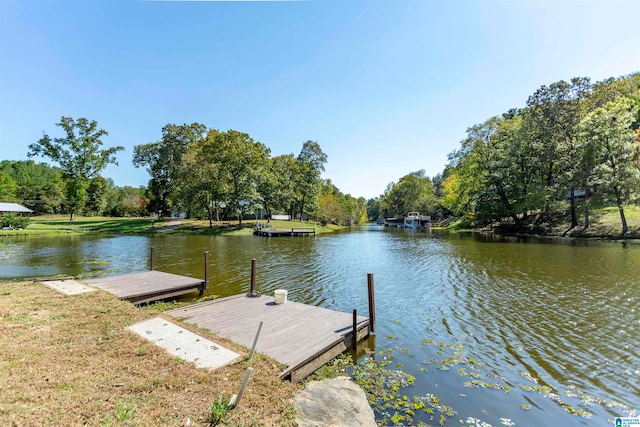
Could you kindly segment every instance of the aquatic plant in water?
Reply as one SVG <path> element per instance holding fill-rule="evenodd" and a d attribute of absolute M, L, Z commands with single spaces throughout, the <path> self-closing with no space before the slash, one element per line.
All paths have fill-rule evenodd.
<path fill-rule="evenodd" d="M 423 412 L 432 418 L 436 417 L 441 425 L 445 423 L 447 418 L 456 414 L 454 409 L 441 403 L 439 398 L 431 394 L 410 398 L 406 395 L 401 393 L 402 389 L 414 385 L 414 377 L 398 369 L 391 369 L 390 365 L 393 361 L 394 349 L 389 349 L 378 354 L 379 361 L 369 357 L 353 367 L 351 374 L 353 379 L 365 392 L 372 408 L 379 414 L 378 423 L 382 425 L 407 425 L 412 424 L 417 412 Z"/>
<path fill-rule="evenodd" d="M 379 352 L 377 361 L 371 358 L 353 368 L 353 378 L 365 391 L 373 408 L 377 413 L 379 425 L 426 425 L 421 421 L 415 422 L 413 418 L 422 413 L 429 418 L 430 423 L 446 424 L 447 418 L 456 415 L 455 409 L 440 403 L 440 399 L 432 394 L 410 397 L 400 394 L 401 388 L 413 385 L 416 378 L 402 371 L 403 365 L 397 362 L 395 370 L 390 368 L 396 351 L 408 355 L 412 355 L 407 349 L 395 348 Z M 463 383 L 465 387 L 500 390 L 508 394 L 512 388 L 507 380 L 497 375 L 486 374 L 495 379 L 486 382 L 479 369 L 484 365 L 469 355 L 475 352 L 466 347 L 466 343 L 449 344 L 424 338 L 422 348 L 432 347 L 439 357 L 427 358 L 422 360 L 423 367 L 418 369 L 423 372 L 428 372 L 427 366 L 431 365 L 440 370 L 449 370 L 455 366 L 459 376 L 471 378 Z M 548 385 L 539 384 L 540 379 L 523 369 L 519 374 L 523 379 L 530 381 L 534 385 L 517 385 L 522 391 L 535 392 L 555 402 L 568 413 L 587 419 L 594 415 L 585 409 L 572 406 L 564 401 L 558 392 Z M 631 409 L 615 401 L 608 401 L 588 396 L 576 388 L 572 387 L 564 393 L 567 397 L 578 398 L 582 404 L 592 406 L 597 404 L 629 413 Z M 477 418 L 468 417 L 465 425 L 477 427 L 491 427 L 491 425 Z M 499 418 L 502 425 L 515 426 L 515 422 L 508 418 Z M 526 403 L 520 404 L 521 410 L 530 410 L 531 406 Z M 394 340 L 394 336 L 386 336 L 390 340 Z M 459 419 L 461 425 L 466 422 Z"/>

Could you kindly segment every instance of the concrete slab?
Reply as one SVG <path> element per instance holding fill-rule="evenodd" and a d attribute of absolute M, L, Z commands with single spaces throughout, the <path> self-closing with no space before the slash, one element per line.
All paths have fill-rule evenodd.
<path fill-rule="evenodd" d="M 75 295 L 87 293 L 96 291 L 96 289 L 78 281 L 74 280 L 49 280 L 41 282 L 46 286 L 62 294 L 67 295 Z"/>
<path fill-rule="evenodd" d="M 162 348 L 171 354 L 182 359 L 193 363 L 200 368 L 216 369 L 234 362 L 240 359 L 240 355 L 214 342 L 196 334 L 161 317 L 156 317 L 130 326 L 127 328 Z"/>

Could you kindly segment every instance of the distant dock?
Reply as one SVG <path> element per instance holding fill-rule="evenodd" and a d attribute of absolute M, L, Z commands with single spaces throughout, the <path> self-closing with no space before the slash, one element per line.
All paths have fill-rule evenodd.
<path fill-rule="evenodd" d="M 299 228 L 283 229 L 277 229 L 271 228 L 270 224 L 257 223 L 254 229 L 254 234 L 256 235 L 268 237 L 298 236 L 316 236 L 316 228 L 307 228 L 303 227 Z"/>

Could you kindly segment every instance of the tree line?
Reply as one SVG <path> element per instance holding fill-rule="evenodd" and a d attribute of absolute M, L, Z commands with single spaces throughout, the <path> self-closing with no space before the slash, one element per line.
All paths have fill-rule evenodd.
<path fill-rule="evenodd" d="M 211 223 L 221 217 L 237 217 L 241 223 L 244 215 L 264 211 L 268 217 L 275 213 L 287 213 L 293 218 L 305 218 L 316 210 L 323 183 L 321 177 L 327 157 L 316 141 L 305 141 L 299 155 L 287 154 L 272 157 L 270 149 L 247 134 L 236 130 L 221 131 L 198 123 L 179 125 L 169 124 L 162 129 L 162 138 L 155 142 L 135 146 L 133 160 L 134 166 L 145 167 L 151 177 L 148 187 L 151 210 L 165 216 L 174 215 L 179 211 L 190 217 L 207 217 Z"/>
<path fill-rule="evenodd" d="M 640 72 L 625 77 L 608 79 L 594 84 L 587 78 L 574 78 L 569 82 L 561 81 L 541 87 L 526 100 L 526 107 L 511 110 L 468 128 L 466 138 L 460 142 L 460 148 L 449 154 L 449 162 L 442 173 L 431 179 L 421 171 L 412 173 L 389 185 L 383 195 L 368 204 L 370 214 L 388 217 L 402 215 L 409 211 L 460 216 L 471 226 L 481 226 L 497 222 L 516 231 L 540 227 L 566 217 L 572 230 L 580 225 L 586 230 L 590 224 L 591 203 L 614 204 L 619 210 L 622 235 L 628 231 L 624 207 L 630 203 L 638 203 L 640 189 Z"/>
<path fill-rule="evenodd" d="M 627 232 L 625 205 L 638 202 L 640 190 L 640 72 L 627 76 L 592 83 L 589 78 L 576 78 L 542 86 L 527 98 L 525 107 L 511 110 L 468 128 L 459 148 L 451 153 L 443 172 L 430 179 L 423 170 L 412 172 L 389 184 L 381 196 L 368 200 L 343 194 L 330 180 L 320 178 L 328 158 L 317 142 L 309 140 L 303 143 L 300 153 L 272 156 L 269 148 L 246 133 L 234 130 L 222 131 L 198 123 L 164 126 L 160 140 L 134 146 L 133 165 L 147 169 L 150 175 L 149 185 L 138 188 L 119 187 L 99 174 L 123 147 L 102 148 L 102 137 L 108 134 L 93 121 L 63 117 L 57 125 L 63 129 L 63 137 L 51 139 L 47 134 L 29 147 L 29 155 L 46 157 L 58 164 L 54 167 L 32 161 L 0 162 L 0 200 L 20 201 L 38 213 L 101 214 L 122 216 L 155 213 L 161 216 L 182 215 L 213 220 L 242 217 L 260 211 L 266 214 L 287 213 L 293 218 L 310 218 L 326 223 L 357 224 L 383 217 L 401 217 L 412 211 L 442 217 L 455 216 L 474 227 L 497 223 L 514 230 L 532 230 L 567 218 L 571 230 L 581 225 L 586 231 L 590 224 L 590 207 L 610 204 L 618 208 L 623 235 Z"/>
<path fill-rule="evenodd" d="M 66 193 L 66 184 L 60 168 L 44 163 L 37 163 L 32 160 L 24 161 L 13 161 L 5 160 L 0 162 L 0 200 L 19 203 L 34 211 L 34 215 L 53 214 L 69 214 L 72 209 L 86 216 L 104 215 L 120 217 L 139 216 L 147 215 L 147 201 L 144 187 L 137 188 L 128 186 L 119 187 L 114 184 L 113 180 L 98 176 L 90 180 L 86 193 L 86 197 L 82 205 L 78 205 L 78 201 L 68 201 Z"/>
<path fill-rule="evenodd" d="M 108 164 L 116 163 L 115 154 L 125 148 L 118 146 L 104 149 L 102 139 L 108 132 L 98 128 L 97 122 L 82 118 L 62 117 L 58 125 L 63 131 L 61 137 L 52 138 L 47 134 L 29 146 L 29 157 L 41 156 L 52 160 L 57 166 L 30 161 L 3 161 L 0 165 L 0 200 L 21 202 L 36 213 L 69 213 L 71 221 L 78 212 L 84 215 L 138 216 L 150 214 L 165 216 L 183 215 L 193 218 L 208 218 L 211 226 L 214 220 L 237 218 L 242 222 L 244 215 L 288 213 L 291 218 L 315 219 L 324 223 L 351 224 L 366 221 L 366 201 L 342 194 L 330 181 L 320 178 L 328 158 L 317 142 L 309 140 L 303 143 L 300 153 L 272 156 L 269 148 L 246 133 L 234 130 L 222 131 L 197 123 L 179 125 L 167 124 L 162 130 L 162 136 L 158 141 L 134 146 L 132 162 L 137 167 L 144 167 L 150 174 L 148 185 L 138 188 L 115 186 L 112 180 L 104 178 L 101 173 Z"/>

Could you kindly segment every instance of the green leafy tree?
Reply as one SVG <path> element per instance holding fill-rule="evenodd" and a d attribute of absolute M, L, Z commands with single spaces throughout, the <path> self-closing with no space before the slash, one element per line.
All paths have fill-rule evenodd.
<path fill-rule="evenodd" d="M 575 190 L 581 179 L 576 173 L 576 162 L 577 154 L 576 139 L 578 131 L 577 126 L 584 114 L 582 105 L 585 98 L 591 91 L 592 87 L 588 78 L 573 78 L 570 83 L 562 81 L 554 83 L 549 86 L 543 86 L 530 97 L 527 103 L 530 110 L 529 117 L 535 125 L 534 141 L 540 149 L 540 165 L 544 175 L 545 183 L 550 193 L 560 185 L 561 192 L 569 190 L 571 229 L 578 225 L 576 209 Z"/>
<path fill-rule="evenodd" d="M 327 161 L 327 156 L 322 150 L 319 144 L 315 141 L 309 140 L 303 143 L 303 147 L 296 160 L 298 165 L 295 181 L 297 208 L 302 218 L 306 212 L 314 209 L 319 197 L 322 186 L 321 174 L 325 169 L 324 165 Z"/>
<path fill-rule="evenodd" d="M 457 216 L 464 215 L 471 215 L 473 208 L 471 204 L 471 191 L 473 187 L 466 184 L 469 183 L 470 179 L 465 180 L 465 178 L 471 178 L 456 171 L 454 167 L 451 172 L 443 181 L 443 195 L 440 201 L 442 206 Z"/>
<path fill-rule="evenodd" d="M 338 198 L 333 194 L 324 194 L 319 197 L 316 216 L 322 225 L 331 224 L 341 224 L 345 214 L 344 209 L 341 205 Z"/>
<path fill-rule="evenodd" d="M 15 181 L 11 176 L 4 172 L 0 170 L 0 200 L 7 201 L 12 201 L 16 199 L 16 193 L 17 185 Z"/>
<path fill-rule="evenodd" d="M 377 221 L 381 217 L 380 206 L 380 198 L 373 198 L 366 201 L 366 205 L 367 217 L 368 221 Z"/>
<path fill-rule="evenodd" d="M 527 109 L 513 110 L 469 128 L 460 148 L 449 155 L 449 164 L 439 180 L 434 180 L 441 205 L 456 215 L 463 214 L 480 226 L 509 216 L 519 229 L 525 224 L 536 228 L 557 220 L 566 210 L 568 200 L 572 229 L 578 224 L 576 190 L 583 190 L 587 199 L 583 200 L 585 229 L 589 226 L 589 197 L 592 187 L 603 200 L 615 200 L 621 209 L 624 204 L 632 201 L 638 185 L 634 180 L 635 172 L 640 169 L 640 72 L 618 79 L 610 79 L 593 85 L 585 77 L 541 87 L 527 100 Z M 393 184 L 389 186 L 382 200 L 386 209 L 391 208 Z M 535 221 L 528 220 L 530 215 L 534 215 Z"/>
<path fill-rule="evenodd" d="M 107 205 L 107 197 L 109 189 L 109 184 L 108 180 L 101 176 L 97 176 L 92 179 L 87 189 L 87 200 L 85 204 L 85 215 L 101 215 L 105 212 Z"/>
<path fill-rule="evenodd" d="M 161 216 L 170 216 L 178 195 L 181 190 L 182 159 L 189 149 L 206 136 L 207 132 L 206 126 L 197 123 L 183 125 L 167 124 L 162 130 L 162 137 L 159 141 L 135 146 L 134 151 L 133 164 L 137 167 L 145 167 L 151 177 L 148 185 L 148 189 L 151 196 L 149 207 L 152 211 L 158 212 Z"/>
<path fill-rule="evenodd" d="M 363 198 L 356 198 L 348 194 L 344 194 L 328 179 L 323 182 L 322 190 L 317 204 L 316 217 L 322 224 L 326 224 L 330 223 L 340 225 L 348 225 L 363 224 L 367 222 L 367 201 Z"/>
<path fill-rule="evenodd" d="M 345 196 L 347 200 L 352 199 L 353 201 L 353 209 L 351 215 L 352 220 L 354 224 L 363 225 L 368 221 L 367 202 L 364 197 L 360 197 L 356 198 L 348 194 Z"/>
<path fill-rule="evenodd" d="M 16 184 L 16 200 L 33 210 L 35 214 L 50 213 L 59 212 L 60 207 L 64 199 L 64 184 L 60 169 L 49 165 L 45 163 L 36 163 L 32 160 L 26 161 L 9 161 L 3 162 L 3 170 L 13 178 Z"/>
<path fill-rule="evenodd" d="M 269 158 L 257 179 L 257 188 L 260 200 L 269 218 L 275 212 L 284 212 L 292 203 L 295 196 L 294 179 L 298 166 L 294 154 L 288 154 Z"/>
<path fill-rule="evenodd" d="M 213 219 L 220 220 L 220 207 L 225 206 L 230 188 L 230 184 L 221 170 L 221 166 L 216 156 L 217 149 L 215 136 L 220 132 L 211 128 L 205 138 L 198 141 L 182 158 L 181 177 L 182 186 L 179 199 L 186 208 L 189 214 L 200 212 L 205 212 L 209 222 L 209 227 L 213 228 Z"/>
<path fill-rule="evenodd" d="M 603 189 L 614 196 L 620 215 L 622 236 L 626 235 L 628 227 L 624 211 L 624 206 L 640 188 L 640 171 L 635 162 L 639 147 L 637 133 L 631 128 L 637 112 L 637 105 L 625 97 L 608 103 L 588 114 L 581 124 L 582 136 L 588 146 L 588 156 L 599 156 L 601 160 L 593 169 L 594 181 L 600 184 Z M 640 91 L 635 95 L 640 99 Z"/>
<path fill-rule="evenodd" d="M 437 202 L 433 189 L 433 185 L 429 177 L 425 176 L 425 171 L 421 170 L 404 176 L 395 184 L 390 184 L 381 199 L 381 209 L 385 217 L 393 217 L 404 216 L 410 212 L 419 212 L 423 214 L 430 214 L 434 212 Z"/>
<path fill-rule="evenodd" d="M 258 198 L 257 187 L 258 176 L 262 174 L 269 157 L 270 151 L 264 144 L 254 141 L 248 134 L 233 130 L 229 130 L 225 132 L 216 132 L 212 137 L 212 143 L 207 145 L 203 152 L 204 156 L 218 167 L 218 176 L 221 182 L 217 184 L 218 188 L 227 188 L 228 192 L 225 198 L 227 207 L 238 213 L 239 223 L 242 224 L 242 218 L 244 211 L 250 206 L 254 206 Z"/>
<path fill-rule="evenodd" d="M 145 214 L 147 202 L 144 196 L 144 189 L 129 186 L 117 187 L 117 207 L 115 212 L 115 216 L 132 217 L 142 216 Z"/>
<path fill-rule="evenodd" d="M 516 228 L 522 228 L 522 220 L 532 208 L 530 201 L 535 191 L 535 185 L 532 181 L 534 166 L 522 112 L 513 110 L 500 117 L 494 117 L 481 124 L 473 126 L 467 130 L 468 136 L 461 143 L 461 149 L 451 154 L 448 175 L 443 181 L 443 195 L 440 201 L 443 207 L 458 215 L 464 214 L 467 219 L 481 224 L 510 217 Z"/>
<path fill-rule="evenodd" d="M 52 139 L 46 134 L 37 142 L 29 145 L 28 157 L 39 156 L 47 157 L 59 165 L 66 184 L 66 200 L 70 215 L 70 220 L 73 221 L 76 213 L 81 210 L 85 202 L 90 181 L 95 177 L 110 163 L 117 164 L 115 154 L 125 148 L 119 146 L 103 149 L 99 148 L 103 145 L 101 138 L 109 134 L 105 130 L 99 129 L 96 121 L 90 121 L 85 118 L 81 118 L 76 121 L 70 117 L 63 117 L 57 125 L 63 129 L 65 136 Z"/>

